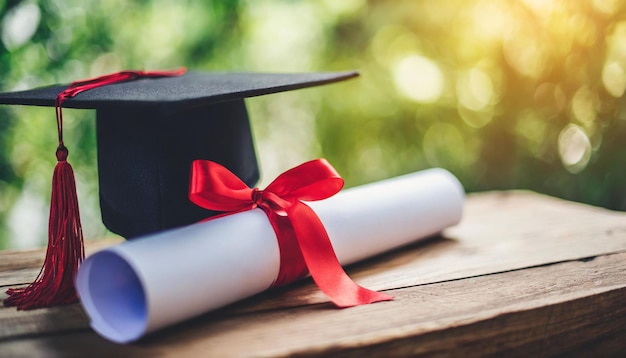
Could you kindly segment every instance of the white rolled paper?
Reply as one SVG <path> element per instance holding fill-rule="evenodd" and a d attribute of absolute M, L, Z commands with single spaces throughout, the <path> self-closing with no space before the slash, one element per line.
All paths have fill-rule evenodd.
<path fill-rule="evenodd" d="M 269 288 L 278 274 L 280 259 L 276 236 L 264 212 L 258 208 L 209 221 L 150 235 L 103 250 L 87 258 L 79 269 L 76 285 L 81 302 L 91 320 L 91 327 L 103 337 L 118 343 L 127 343 L 138 339 L 148 333 L 259 293 Z M 431 169 L 342 191 L 329 199 L 308 203 L 318 215 L 326 229 L 340 263 L 346 265 L 436 234 L 461 220 L 464 192 L 458 180 L 450 173 L 442 169 Z"/>

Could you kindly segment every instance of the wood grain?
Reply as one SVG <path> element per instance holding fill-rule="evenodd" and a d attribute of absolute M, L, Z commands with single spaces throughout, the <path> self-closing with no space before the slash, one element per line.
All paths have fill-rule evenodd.
<path fill-rule="evenodd" d="M 87 318 L 78 304 L 19 313 L 13 308 L 0 308 L 0 356 L 82 356 L 98 354 L 123 356 L 130 355 L 240 356 L 329 355 L 353 356 L 374 355 L 497 355 L 504 352 L 515 355 L 550 355 L 572 353 L 615 355 L 626 352 L 626 311 L 626 214 L 569 202 L 533 193 L 513 191 L 474 194 L 468 197 L 462 223 L 435 237 L 348 267 L 349 274 L 366 287 L 392 292 L 396 301 L 340 310 L 334 309 L 310 281 L 306 279 L 284 288 L 265 293 L 153 335 L 136 344 L 121 346 L 106 342 L 89 330 Z M 44 251 L 0 252 L 0 285 L 16 285 L 31 281 L 38 272 Z M 95 251 L 114 242 L 89 242 L 89 251 Z"/>
<path fill-rule="evenodd" d="M 22 250 L 21 251 L 11 250 L 0 251 L 0 287 L 30 283 L 35 279 L 39 272 L 45 257 L 45 248 L 40 249 Z M 123 239 L 115 237 L 109 238 L 96 240 L 87 240 L 85 243 L 85 254 L 89 255 L 106 247 L 123 242 Z"/>
<path fill-rule="evenodd" d="M 156 334 L 136 344 L 121 346 L 107 342 L 89 332 L 81 332 L 42 336 L 29 339 L 10 340 L 2 344 L 2 353 L 25 353 L 36 356 L 49 351 L 87 356 L 100 352 L 115 354 L 192 356 L 314 356 L 362 356 L 366 353 L 374 356 L 421 355 L 483 356 L 503 353 L 528 356 L 575 352 L 579 349 L 594 349 L 594 353 L 622 352 L 626 347 L 618 341 L 607 347 L 597 347 L 598 340 L 624 334 L 626 323 L 626 306 L 622 304 L 626 293 L 626 253 L 602 256 L 590 261 L 576 261 L 390 291 L 397 298 L 393 301 L 341 310 L 334 309 L 327 304 L 312 305 L 286 310 L 274 310 L 245 315 L 210 314 Z"/>

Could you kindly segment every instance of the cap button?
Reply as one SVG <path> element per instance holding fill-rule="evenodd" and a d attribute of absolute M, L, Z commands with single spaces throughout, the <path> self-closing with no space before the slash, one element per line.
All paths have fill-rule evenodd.
<path fill-rule="evenodd" d="M 56 155 L 57 159 L 59 162 L 64 161 L 66 161 L 68 156 L 68 151 L 66 147 L 62 144 L 60 144 L 56 151 Z"/>

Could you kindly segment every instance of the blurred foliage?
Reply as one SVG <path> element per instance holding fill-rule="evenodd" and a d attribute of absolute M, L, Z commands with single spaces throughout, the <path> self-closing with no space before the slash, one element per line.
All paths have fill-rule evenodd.
<path fill-rule="evenodd" d="M 626 83 L 626 6 L 622 0 L 489 0 L 391 1 L 387 0 L 229 1 L 180 1 L 148 0 L 131 2 L 107 0 L 28 1 L 0 0 L 0 90 L 19 90 L 95 76 L 124 69 L 169 69 L 184 65 L 193 70 L 291 72 L 359 69 L 361 78 L 343 83 L 248 100 L 265 184 L 286 168 L 317 156 L 327 157 L 351 186 L 435 166 L 447 168 L 461 180 L 467 191 L 522 188 L 619 210 L 626 210 L 626 103 L 623 99 Z M 37 246 L 45 243 L 50 178 L 55 161 L 55 122 L 52 108 L 0 106 L 0 248 Z M 65 133 L 76 173 L 86 237 L 100 237 L 106 234 L 99 219 L 94 114 L 90 111 L 66 110 Z"/>

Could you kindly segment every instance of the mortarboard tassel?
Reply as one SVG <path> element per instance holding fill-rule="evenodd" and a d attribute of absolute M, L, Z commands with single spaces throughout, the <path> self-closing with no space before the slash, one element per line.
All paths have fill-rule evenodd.
<path fill-rule="evenodd" d="M 74 287 L 74 278 L 78 268 L 84 257 L 83 238 L 73 171 L 71 165 L 66 161 L 68 153 L 67 149 L 61 143 L 56 153 L 58 161 L 53 175 L 47 251 L 43 266 L 36 280 L 25 288 L 11 289 L 7 290 L 8 298 L 3 302 L 7 306 L 16 306 L 21 310 L 31 309 L 71 303 L 77 300 L 77 296 Z"/>
<path fill-rule="evenodd" d="M 45 260 L 41 270 L 35 281 L 25 288 L 9 289 L 6 292 L 9 297 L 4 301 L 4 306 L 16 306 L 18 310 L 25 310 L 72 303 L 78 300 L 74 284 L 75 276 L 84 257 L 84 247 L 74 173 L 72 167 L 67 161 L 68 151 L 63 142 L 62 117 L 62 105 L 65 100 L 90 89 L 111 84 L 147 77 L 179 76 L 186 72 L 185 68 L 173 71 L 125 71 L 86 80 L 74 82 L 57 96 L 55 103 L 59 145 L 56 152 L 57 161 L 52 180 L 52 189 L 48 230 L 48 243 Z"/>
<path fill-rule="evenodd" d="M 42 269 L 34 282 L 25 288 L 11 289 L 7 290 L 8 297 L 3 303 L 8 306 L 16 306 L 21 310 L 31 309 L 71 303 L 77 300 L 77 296 L 74 287 L 74 278 L 80 264 L 84 258 L 83 236 L 80 218 L 74 173 L 71 165 L 67 162 L 68 150 L 63 144 L 62 117 L 61 105 L 63 100 L 61 93 L 56 100 L 57 130 L 58 128 L 59 145 L 56 152 L 57 161 L 52 180 L 52 188 L 48 229 L 48 243 L 46 255 Z"/>

